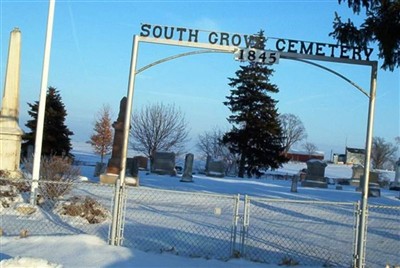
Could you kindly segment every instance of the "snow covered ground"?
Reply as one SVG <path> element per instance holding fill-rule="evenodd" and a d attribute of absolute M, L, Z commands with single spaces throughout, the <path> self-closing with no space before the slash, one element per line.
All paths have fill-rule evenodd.
<path fill-rule="evenodd" d="M 75 267 L 79 268 L 100 267 L 116 268 L 123 267 L 210 267 L 221 268 L 230 267 L 234 268 L 245 267 L 253 268 L 264 267 L 278 267 L 236 259 L 225 262 L 214 260 L 209 260 L 198 258 L 186 258 L 168 254 L 162 254 L 148 253 L 138 250 L 107 245 L 106 242 L 95 236 L 87 235 L 60 236 L 50 236 L 30 237 L 22 239 L 14 237 L 1 237 L 0 267 L 4 268 L 19 267 L 28 268 Z"/>
<path fill-rule="evenodd" d="M 16 236 L 8 236 L 7 234 L 0 237 L 0 245 L 1 249 L 0 258 L 0 267 L 277 267 L 279 266 L 252 262 L 241 259 L 232 259 L 227 261 L 199 258 L 189 258 L 166 253 L 157 254 L 124 247 L 109 246 L 105 241 L 93 235 L 86 234 L 62 236 L 55 235 L 37 236 L 29 236 L 23 239 Z M 140 187 L 144 189 L 161 189 L 191 192 L 211 193 L 232 195 L 236 194 L 247 195 L 257 198 L 328 201 L 352 202 L 360 200 L 360 193 L 355 191 L 353 186 L 344 186 L 342 191 L 336 190 L 334 185 L 329 185 L 328 189 L 320 189 L 299 187 L 298 193 L 290 193 L 290 181 L 280 180 L 273 180 L 271 176 L 258 179 L 244 179 L 227 177 L 223 179 L 212 178 L 201 175 L 195 175 L 193 183 L 181 183 L 179 177 L 159 176 L 140 172 Z M 94 166 L 88 164 L 98 162 L 98 157 L 86 152 L 78 151 L 75 155 L 86 165 L 81 167 L 81 172 L 83 176 L 94 182 L 99 180 L 93 176 Z M 370 198 L 370 204 L 396 206 L 400 206 L 399 193 L 382 189 L 382 196 L 378 198 Z M 342 165 L 327 165 L 325 175 L 330 178 L 351 178 L 351 167 Z M 304 163 L 290 163 L 275 172 L 281 174 L 296 174 L 303 168 L 307 168 Z M 385 176 L 392 180 L 395 172 L 385 172 Z"/>

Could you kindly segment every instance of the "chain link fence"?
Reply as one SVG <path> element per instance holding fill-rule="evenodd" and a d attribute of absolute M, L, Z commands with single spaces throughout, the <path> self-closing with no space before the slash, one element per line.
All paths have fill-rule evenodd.
<path fill-rule="evenodd" d="M 167 252 L 182 256 L 210 258 L 226 260 L 232 257 L 232 245 L 235 239 L 236 232 L 234 225 L 234 218 L 238 204 L 238 196 L 228 196 L 200 193 L 159 190 L 144 188 L 128 188 L 124 229 L 124 246 L 137 248 L 144 251 Z"/>
<path fill-rule="evenodd" d="M 92 183 L 84 182 L 66 182 L 38 181 L 38 196 L 36 205 L 31 205 L 30 200 L 31 180 L 14 180 L 0 179 L 0 205 L 1 223 L 0 227 L 4 235 L 14 236 L 55 235 L 90 234 L 95 235 L 105 240 L 107 240 L 111 219 L 111 201 L 114 187 Z"/>
<path fill-rule="evenodd" d="M 122 245 L 144 251 L 165 252 L 181 256 L 209 258 L 225 260 L 235 257 L 239 257 L 258 262 L 286 265 L 307 265 L 333 267 L 352 267 L 357 230 L 358 203 L 334 202 L 300 201 L 246 197 L 240 200 L 239 195 L 226 195 L 160 190 L 143 187 L 127 187 L 125 208 L 123 218 L 123 236 Z M 44 181 L 39 181 L 39 195 L 36 206 L 29 205 L 31 180 L 12 180 L 0 179 L 0 202 L 1 228 L 4 235 L 10 236 L 39 235 L 69 235 L 85 233 L 98 236 L 107 242 L 110 232 L 115 186 L 76 181 L 67 183 Z M 400 265 L 400 207 L 369 205 L 366 252 L 366 267 L 383 267 L 387 264 Z"/>
<path fill-rule="evenodd" d="M 390 267 L 400 267 L 400 206 L 389 206 L 369 205 L 368 208 L 367 234 L 366 247 L 366 267 L 385 267 L 387 264 Z"/>
<path fill-rule="evenodd" d="M 244 240 L 242 256 L 253 261 L 285 265 L 311 265 L 329 267 L 333 266 L 350 267 L 352 263 L 354 244 L 356 203 L 320 202 L 252 198 L 248 197 L 249 225 L 244 224 Z"/>

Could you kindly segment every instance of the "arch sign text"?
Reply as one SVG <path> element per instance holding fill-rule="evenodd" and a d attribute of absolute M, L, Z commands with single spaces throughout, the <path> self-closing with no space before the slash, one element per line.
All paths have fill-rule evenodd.
<path fill-rule="evenodd" d="M 306 55 L 328 57 L 344 59 L 369 61 L 373 50 L 372 48 L 351 47 L 344 45 L 332 44 L 275 38 L 268 38 L 264 39 L 254 35 L 239 34 L 235 34 L 223 32 L 209 31 L 179 27 L 154 25 L 148 24 L 141 24 L 140 37 L 150 37 L 158 39 L 175 40 L 179 42 L 197 43 L 202 42 L 212 45 L 227 46 L 231 46 L 239 48 L 235 52 L 235 59 L 241 61 L 262 62 L 260 63 L 270 64 L 279 63 L 280 52 L 289 53 L 302 54 Z M 265 40 L 266 50 L 262 50 L 256 49 L 260 43 L 264 43 Z"/>

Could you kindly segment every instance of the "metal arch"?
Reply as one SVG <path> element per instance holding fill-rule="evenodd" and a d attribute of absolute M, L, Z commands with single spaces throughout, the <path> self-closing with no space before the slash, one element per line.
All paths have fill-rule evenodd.
<path fill-rule="evenodd" d="M 182 53 L 165 58 L 154 62 L 143 67 L 138 70 L 137 70 L 135 74 L 139 74 L 139 73 L 148 69 L 154 66 L 165 62 L 171 60 L 186 56 L 193 55 L 209 53 L 233 53 L 231 52 L 215 50 L 197 50 L 195 51 L 194 51 Z"/>
<path fill-rule="evenodd" d="M 156 65 L 172 60 L 182 57 L 193 55 L 209 53 L 233 53 L 230 51 L 208 50 L 197 50 L 195 51 L 194 51 L 182 53 L 175 55 L 159 60 L 156 61 L 143 67 L 138 70 L 137 70 L 135 74 L 138 74 Z M 300 61 L 301 62 L 316 66 L 329 72 L 341 78 L 349 83 L 356 88 L 362 93 L 370 99 L 370 95 L 361 87 L 360 86 L 343 75 L 329 68 L 319 64 L 306 60 L 298 58 L 290 58 L 290 60 Z"/>
<path fill-rule="evenodd" d="M 351 84 L 369 98 L 368 120 L 367 124 L 366 145 L 364 174 L 364 185 L 362 193 L 361 206 L 361 215 L 358 228 L 359 228 L 357 251 L 354 261 L 356 267 L 361 268 L 365 267 L 365 250 L 364 239 L 366 235 L 367 208 L 368 198 L 368 189 L 370 165 L 370 158 L 372 143 L 372 138 L 374 119 L 376 93 L 377 75 L 377 61 L 372 62 L 364 60 L 344 59 L 332 59 L 324 56 L 316 55 L 299 55 L 295 53 L 281 52 L 281 58 L 296 60 L 314 65 L 338 76 Z M 225 46 L 213 44 L 198 43 L 166 39 L 149 38 L 135 35 L 133 42 L 129 76 L 127 98 L 128 96 L 124 128 L 124 132 L 123 149 L 121 155 L 121 169 L 116 187 L 122 189 L 124 184 L 125 176 L 127 148 L 130 120 L 131 113 L 136 71 L 136 66 L 138 54 L 138 47 L 140 42 L 189 47 L 204 49 L 207 51 L 192 52 L 184 53 L 155 62 L 138 70 L 142 71 L 160 63 L 187 55 L 203 53 L 216 52 L 234 53 L 239 48 L 230 46 Z M 349 64 L 366 65 L 371 67 L 370 95 L 369 95 L 360 87 L 353 82 L 342 75 L 324 66 L 301 59 L 306 59 L 320 61 L 336 62 Z M 120 225 L 120 222 L 117 222 L 110 227 L 115 229 L 114 234 L 121 234 L 123 230 Z M 120 205 L 117 200 L 114 205 L 114 209 L 122 210 Z M 111 237 L 112 241 L 117 241 L 116 237 Z"/>
<path fill-rule="evenodd" d="M 343 79 L 355 87 L 360 91 L 366 96 L 370 99 L 370 95 L 361 87 L 354 82 L 349 79 L 341 74 L 331 69 L 319 64 L 305 60 L 297 58 L 290 58 L 290 60 L 294 60 L 309 64 L 313 65 L 320 68 L 332 73 L 337 76 Z"/>

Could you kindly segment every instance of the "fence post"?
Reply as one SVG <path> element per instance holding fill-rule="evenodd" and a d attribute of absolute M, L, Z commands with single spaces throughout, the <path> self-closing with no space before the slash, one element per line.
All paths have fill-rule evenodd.
<path fill-rule="evenodd" d="M 231 241 L 231 256 L 235 256 L 237 250 L 236 249 L 236 244 L 237 228 L 239 217 L 239 208 L 240 194 L 238 194 L 238 195 L 234 197 L 234 207 L 232 224 Z"/>
<path fill-rule="evenodd" d="M 359 240 L 358 242 L 359 234 L 359 224 L 361 215 L 360 202 L 361 201 L 359 201 L 354 204 L 354 231 L 353 236 L 354 234 L 353 243 L 353 266 L 351 267 L 357 267 L 358 255 L 358 246 Z"/>
<path fill-rule="evenodd" d="M 241 237 L 241 255 L 244 255 L 245 253 L 245 242 L 247 235 L 249 223 L 250 215 L 250 197 L 247 195 L 245 195 L 244 206 L 244 210 L 243 221 Z"/>
<path fill-rule="evenodd" d="M 123 207 L 124 195 L 124 185 L 118 177 L 115 183 L 114 206 L 113 204 L 112 221 L 111 226 L 109 234 L 109 244 L 111 245 L 120 246 L 123 227 L 122 229 L 123 221 L 123 216 L 122 218 L 123 213 L 124 205 Z"/>

